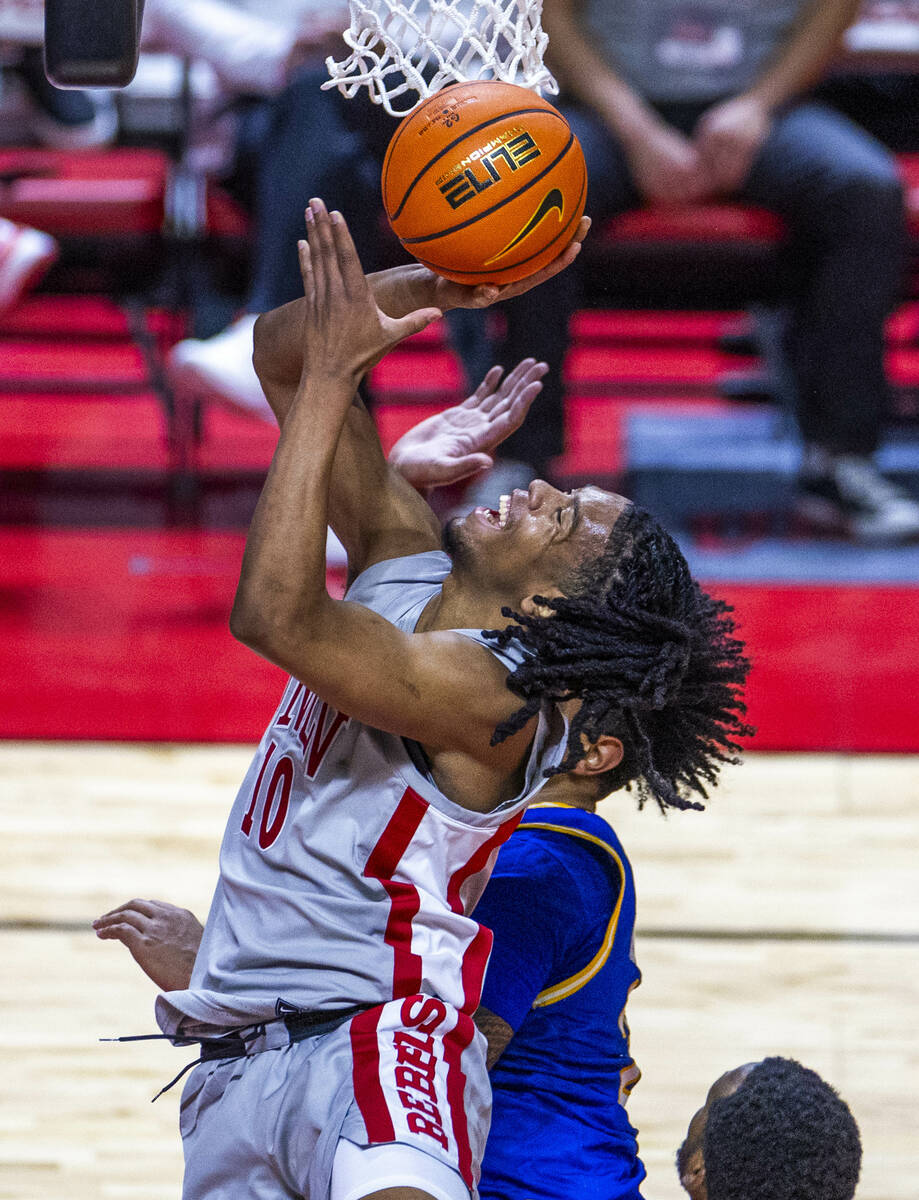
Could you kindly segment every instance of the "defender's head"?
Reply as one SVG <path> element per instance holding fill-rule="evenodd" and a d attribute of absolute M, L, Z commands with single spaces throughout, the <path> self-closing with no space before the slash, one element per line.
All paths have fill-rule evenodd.
<path fill-rule="evenodd" d="M 527 653 L 526 661 L 509 677 L 508 686 L 524 700 L 520 709 L 494 733 L 496 743 L 518 731 L 547 703 L 575 702 L 567 755 L 556 772 L 572 771 L 605 736 L 621 741 L 622 754 L 597 782 L 605 792 L 636 783 L 640 805 L 651 795 L 661 807 L 702 807 L 690 795 L 704 796 L 723 762 L 735 760 L 739 738 L 752 732 L 744 722 L 740 690 L 749 668 L 726 606 L 701 591 L 674 541 L 653 518 L 620 496 L 591 487 L 564 494 L 538 480 L 525 492 L 517 490 L 499 515 L 480 508 L 450 526 L 446 543 L 458 568 L 484 588 L 520 598 L 501 612 L 516 623 L 487 633 L 501 644 L 516 638 Z"/>
<path fill-rule="evenodd" d="M 714 1082 L 704 1105 L 694 1116 L 676 1158 L 681 1183 L 692 1200 L 852 1200 L 860 1172 L 861 1146 L 858 1128 L 847 1105 L 817 1073 L 788 1058 L 772 1057 L 731 1070 Z"/>

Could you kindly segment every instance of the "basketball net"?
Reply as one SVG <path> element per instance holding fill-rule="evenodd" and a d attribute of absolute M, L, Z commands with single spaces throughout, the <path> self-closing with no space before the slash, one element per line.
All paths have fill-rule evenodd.
<path fill-rule="evenodd" d="M 496 80 L 557 94 L 558 85 L 542 61 L 548 38 L 541 26 L 542 0 L 398 0 L 349 0 L 351 24 L 342 36 L 353 53 L 343 61 L 325 60 L 331 77 L 322 88 L 337 87 L 346 97 L 353 97 L 360 87 L 366 86 L 374 103 L 381 104 L 391 116 L 403 117 L 425 99 L 451 83 L 478 80 Z"/>

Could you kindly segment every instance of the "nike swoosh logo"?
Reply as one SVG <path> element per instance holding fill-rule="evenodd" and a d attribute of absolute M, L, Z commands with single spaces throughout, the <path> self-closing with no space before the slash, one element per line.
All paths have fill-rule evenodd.
<path fill-rule="evenodd" d="M 544 219 L 553 211 L 557 211 L 560 224 L 564 214 L 564 198 L 559 188 L 553 188 L 544 197 L 534 213 L 523 227 L 505 247 L 483 264 L 486 267 L 493 264 L 506 255 L 535 230 Z"/>

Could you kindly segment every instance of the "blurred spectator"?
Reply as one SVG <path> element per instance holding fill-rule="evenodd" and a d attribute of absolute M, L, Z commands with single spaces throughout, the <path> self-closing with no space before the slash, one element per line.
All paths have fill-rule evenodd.
<path fill-rule="evenodd" d="M 96 148 L 107 145 L 114 140 L 118 130 L 117 111 L 110 91 L 63 89 L 51 85 L 45 73 L 42 48 L 29 46 L 23 48 L 21 55 L 10 69 L 21 82 L 26 100 L 28 125 L 26 132 L 34 140 L 46 146 L 63 150 Z"/>
<path fill-rule="evenodd" d="M 89 91 L 57 88 L 49 82 L 44 69 L 42 38 L 42 10 L 40 5 L 9 8 L 0 3 L 0 61 L 3 67 L 0 82 L 0 99 L 15 119 L 14 134 L 17 143 L 35 143 L 62 150 L 94 148 L 106 145 L 114 139 L 118 130 L 117 110 L 111 93 L 105 90 Z"/>
<path fill-rule="evenodd" d="M 45 75 L 41 42 L 43 34 L 43 6 L 33 0 L 22 0 L 15 4 L 0 5 L 0 100 L 7 116 L 7 135 L 18 144 L 36 143 L 56 149 L 70 150 L 104 146 L 117 134 L 117 114 L 110 94 L 55 88 Z M 58 244 L 48 233 L 0 217 L 0 316 L 10 310 L 38 282 L 58 256 Z"/>
<path fill-rule="evenodd" d="M 858 7 L 856 0 L 783 0 L 779 2 L 663 0 L 545 0 L 544 25 L 550 39 L 550 61 L 566 90 L 560 104 L 585 149 L 590 181 L 587 211 L 596 221 L 645 203 L 678 204 L 729 196 L 776 211 L 789 227 L 788 263 L 795 290 L 787 349 L 798 392 L 799 422 L 805 444 L 798 507 L 815 524 L 862 539 L 898 541 L 919 535 L 919 505 L 880 476 L 873 463 L 888 398 L 883 365 L 883 327 L 903 279 L 905 234 L 902 192 L 895 164 L 885 149 L 841 115 L 802 97 L 821 75 Z M 567 318 L 577 305 L 575 277 L 569 272 L 507 306 L 508 332 L 502 359 L 537 351 L 558 373 L 567 343 Z M 560 427 L 561 407 L 546 418 Z"/>
<path fill-rule="evenodd" d="M 340 36 L 348 21 L 347 4 L 336 0 L 193 0 L 146 0 L 142 32 L 142 49 L 164 50 L 185 57 L 201 59 L 211 66 L 228 96 L 277 96 L 287 84 L 293 69 L 307 61 L 321 62 L 332 49 L 340 49 Z"/>
<path fill-rule="evenodd" d="M 391 118 L 362 94 L 349 101 L 336 92 L 321 92 L 320 86 L 328 77 L 325 65 L 301 67 L 266 111 L 246 114 L 250 130 L 253 125 L 262 135 L 256 140 L 261 152 L 256 157 L 255 240 L 252 278 L 243 316 L 218 335 L 205 340 L 189 339 L 174 346 L 170 362 L 175 385 L 217 395 L 244 410 L 269 417 L 251 362 L 254 316 L 303 295 L 295 247 L 304 230 L 304 207 L 309 196 L 321 195 L 329 207 L 345 211 L 365 270 L 374 270 L 385 264 L 381 258 L 381 208 L 379 175 L 382 158 L 395 126 Z"/>
<path fill-rule="evenodd" d="M 919 151 L 919 69 L 919 0 L 867 0 L 861 6 L 857 20 L 846 31 L 843 50 L 828 78 L 818 86 L 816 96 L 860 124 L 895 152 L 912 153 Z"/>
<path fill-rule="evenodd" d="M 361 251 L 370 250 L 380 208 L 370 198 L 373 176 L 365 147 L 369 129 L 381 128 L 383 149 L 395 126 L 366 101 L 347 102 L 338 94 L 319 91 L 327 75 L 323 61 L 330 52 L 342 50 L 341 33 L 349 22 L 346 3 L 322 0 L 147 0 L 143 47 L 206 60 L 225 90 L 239 101 L 235 155 L 242 190 L 253 193 L 255 231 L 252 283 L 243 316 L 214 338 L 183 340 L 170 353 L 170 373 L 176 387 L 220 398 L 253 415 L 273 420 L 251 365 L 254 315 L 295 298 L 303 292 L 294 249 L 303 232 L 303 213 L 308 197 L 323 194 L 331 206 L 347 209 Z M 366 115 L 364 127 L 356 112 Z"/>
<path fill-rule="evenodd" d="M 169 371 L 176 388 L 222 399 L 251 414 L 273 420 L 251 365 L 253 324 L 258 313 L 288 302 L 303 293 L 294 246 L 303 233 L 304 202 L 312 195 L 321 195 L 330 207 L 344 210 L 366 271 L 388 265 L 379 180 L 383 157 L 397 124 L 381 107 L 372 103 L 364 89 L 348 100 L 336 90 L 320 90 L 328 76 L 324 57 L 343 52 L 341 33 L 350 23 L 346 6 L 327 5 L 312 10 L 308 4 L 276 1 L 271 7 L 277 20 L 264 28 L 238 1 L 218 38 L 215 9 L 230 10 L 229 0 L 194 0 L 189 6 L 176 0 L 148 0 L 154 12 L 147 36 L 176 51 L 181 43 L 206 57 L 226 86 L 251 94 L 261 82 L 263 91 L 276 93 L 259 106 L 247 105 L 238 135 L 237 157 L 250 163 L 255 185 L 255 242 L 252 280 L 243 315 L 218 335 L 205 339 L 189 338 L 172 348 Z M 492 364 L 477 323 L 472 322 L 461 350 L 471 388 Z M 203 14 L 210 9 L 208 36 L 194 37 L 195 10 Z M 500 492 L 530 481 L 533 472 L 526 466 L 521 477 L 503 481 Z M 543 455 L 533 454 L 534 462 L 557 452 L 554 445 Z M 296 8 L 298 19 L 277 23 Z M 457 330 L 461 339 L 466 331 L 459 313 Z M 269 16 L 264 5 L 258 5 L 258 19 Z M 545 386 L 560 388 L 557 379 Z"/>
<path fill-rule="evenodd" d="M 12 309 L 23 295 L 36 284 L 57 256 L 57 243 L 46 233 L 0 218 L 0 316 Z"/>

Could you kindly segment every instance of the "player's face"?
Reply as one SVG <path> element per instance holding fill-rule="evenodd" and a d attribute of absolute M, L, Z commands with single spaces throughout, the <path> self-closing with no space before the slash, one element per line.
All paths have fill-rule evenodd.
<path fill-rule="evenodd" d="M 481 577 L 510 589 L 508 596 L 518 598 L 560 584 L 582 563 L 602 553 L 614 525 L 630 502 L 623 497 L 590 485 L 565 493 L 540 480 L 534 480 L 526 490 L 518 489 L 502 500 L 498 511 L 480 506 L 449 524 L 445 533 L 445 545 L 459 569 L 468 568 Z"/>
<path fill-rule="evenodd" d="M 710 1088 L 704 1105 L 695 1113 L 690 1122 L 685 1139 L 677 1154 L 677 1164 L 681 1184 L 692 1200 L 707 1200 L 703 1152 L 704 1136 L 710 1109 L 713 1103 L 736 1092 L 757 1063 L 747 1063 L 722 1075 Z"/>

